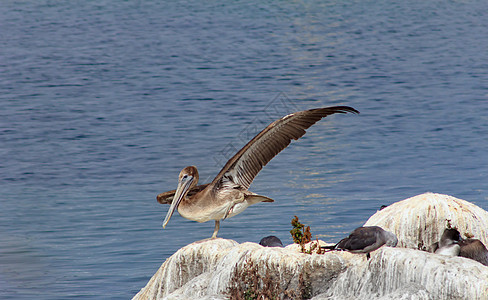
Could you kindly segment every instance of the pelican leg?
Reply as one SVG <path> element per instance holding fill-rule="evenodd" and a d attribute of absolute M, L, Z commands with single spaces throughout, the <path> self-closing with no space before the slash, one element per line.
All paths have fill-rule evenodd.
<path fill-rule="evenodd" d="M 215 227 L 214 232 L 211 238 L 212 239 L 216 238 L 220 227 L 220 220 L 215 220 Z"/>

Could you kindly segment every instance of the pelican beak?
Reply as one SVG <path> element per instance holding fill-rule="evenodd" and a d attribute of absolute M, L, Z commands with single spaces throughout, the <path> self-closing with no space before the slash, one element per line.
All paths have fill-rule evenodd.
<path fill-rule="evenodd" d="M 166 226 L 175 210 L 178 206 L 182 199 L 185 197 L 189 190 L 190 186 L 193 181 L 193 176 L 188 175 L 183 177 L 180 180 L 172 202 L 170 207 L 163 222 L 163 229 Z"/>

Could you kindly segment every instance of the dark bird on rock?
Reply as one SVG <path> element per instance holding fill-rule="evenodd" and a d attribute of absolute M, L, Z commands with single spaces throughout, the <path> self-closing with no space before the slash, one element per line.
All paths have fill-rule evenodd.
<path fill-rule="evenodd" d="M 459 243 L 462 239 L 458 230 L 454 228 L 448 228 L 444 230 L 444 231 L 439 242 L 435 243 L 431 246 L 431 251 L 429 252 L 433 252 L 437 254 L 452 256 L 458 256 L 460 252 L 460 247 Z"/>
<path fill-rule="evenodd" d="M 281 241 L 278 237 L 274 236 L 269 236 L 262 238 L 259 243 L 261 245 L 265 247 L 283 247 L 283 245 Z"/>
<path fill-rule="evenodd" d="M 459 256 L 468 258 L 477 261 L 486 266 L 488 266 L 488 251 L 483 243 L 478 239 L 469 238 L 465 239 L 462 238 L 460 232 L 455 228 L 448 228 L 444 230 L 444 231 L 439 242 L 432 245 L 429 251 L 438 254 L 453 256 Z"/>
<path fill-rule="evenodd" d="M 160 194 L 157 198 L 160 203 L 172 203 L 163 222 L 164 229 L 176 209 L 184 218 L 198 222 L 215 221 L 215 227 L 212 238 L 216 237 L 220 227 L 220 220 L 232 217 L 242 212 L 250 205 L 262 202 L 274 202 L 270 198 L 248 191 L 249 186 L 260 171 L 270 160 L 289 145 L 292 139 L 297 140 L 305 134 L 307 129 L 321 119 L 329 115 L 337 113 L 360 113 L 353 108 L 346 106 L 334 106 L 336 107 L 319 108 L 293 113 L 271 123 L 240 150 L 227 162 L 211 183 L 203 186 L 197 186 L 198 178 L 198 172 L 196 167 L 190 166 L 183 169 L 179 175 L 177 190 Z"/>
<path fill-rule="evenodd" d="M 459 256 L 469 258 L 477 261 L 486 266 L 488 266 L 488 251 L 485 246 L 480 240 L 476 239 L 465 239 L 459 242 L 460 247 L 460 251 Z"/>
<path fill-rule="evenodd" d="M 352 253 L 365 253 L 368 261 L 370 257 L 370 252 L 374 251 L 378 249 L 384 245 L 392 247 L 396 247 L 398 240 L 395 234 L 391 232 L 383 230 L 383 229 L 377 226 L 366 226 L 357 228 L 346 238 L 342 239 L 340 242 L 333 246 L 322 246 L 321 249 L 336 250 L 344 250 L 348 251 Z"/>

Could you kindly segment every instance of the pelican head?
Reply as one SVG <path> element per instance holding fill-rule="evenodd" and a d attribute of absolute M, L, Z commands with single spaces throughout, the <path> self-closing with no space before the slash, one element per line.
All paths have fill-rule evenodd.
<path fill-rule="evenodd" d="M 185 197 L 191 188 L 192 188 L 197 184 L 199 177 L 197 169 L 195 166 L 188 166 L 181 171 L 179 175 L 179 180 L 177 188 L 173 200 L 162 225 L 164 229 L 175 210 L 181 202 Z"/>

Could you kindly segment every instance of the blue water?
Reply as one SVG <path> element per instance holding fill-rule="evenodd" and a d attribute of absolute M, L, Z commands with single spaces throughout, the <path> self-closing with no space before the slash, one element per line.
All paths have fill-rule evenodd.
<path fill-rule="evenodd" d="M 290 221 L 295 215 L 312 228 L 312 235 L 333 242 L 365 222 L 379 207 L 428 191 L 453 195 L 488 209 L 488 28 L 486 21 L 487 1 L 273 1 L 267 4 L 256 1 L 63 1 L 1 1 L 0 7 L 0 299 L 128 299 L 141 289 L 166 258 L 184 245 L 211 236 L 214 222 L 199 224 L 174 215 L 165 231 L 160 227 L 167 208 L 156 203 L 156 194 L 176 188 L 178 172 L 187 165 L 197 165 L 202 181 L 210 181 L 233 153 L 274 118 L 298 110 L 335 105 L 349 105 L 361 111 L 360 115 L 333 115 L 314 125 L 304 137 L 273 159 L 257 177 L 250 190 L 273 198 L 277 202 L 257 204 L 236 217 L 223 221 L 219 236 L 230 239 L 257 242 L 263 236 L 273 234 L 290 244 Z"/>

